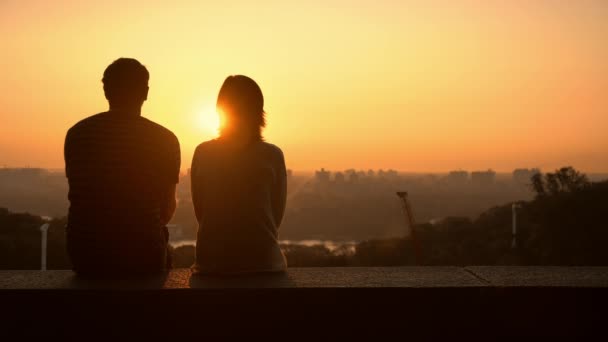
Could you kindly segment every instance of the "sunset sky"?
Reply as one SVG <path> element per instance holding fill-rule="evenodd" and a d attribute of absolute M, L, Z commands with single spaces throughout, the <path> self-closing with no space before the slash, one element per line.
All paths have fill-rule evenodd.
<path fill-rule="evenodd" d="M 265 94 L 268 125 L 264 136 L 284 150 L 288 167 L 296 170 L 393 168 L 401 171 L 436 172 L 454 169 L 511 171 L 515 167 L 539 167 L 547 171 L 568 164 L 587 172 L 608 172 L 608 1 L 457 1 L 453 0 L 297 1 L 36 1 L 0 0 L 0 166 L 63 168 L 63 142 L 66 130 L 79 120 L 107 109 L 100 79 L 106 66 L 118 57 L 133 57 L 145 64 L 151 73 L 149 98 L 143 108 L 144 116 L 169 128 L 179 137 L 182 147 L 182 169 L 188 169 L 195 145 L 214 136 L 212 115 L 218 90 L 227 74 L 245 74 L 257 80 Z"/>

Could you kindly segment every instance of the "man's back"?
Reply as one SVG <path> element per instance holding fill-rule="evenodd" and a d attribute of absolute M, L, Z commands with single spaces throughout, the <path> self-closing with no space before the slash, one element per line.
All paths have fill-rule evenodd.
<path fill-rule="evenodd" d="M 165 268 L 167 233 L 161 217 L 167 189 L 178 182 L 180 161 L 179 144 L 176 137 L 168 130 L 142 117 L 111 111 L 92 116 L 79 122 L 68 131 L 65 143 L 66 174 L 70 185 L 69 195 L 70 205 L 67 230 L 68 250 L 75 270 L 83 272 L 156 271 Z"/>

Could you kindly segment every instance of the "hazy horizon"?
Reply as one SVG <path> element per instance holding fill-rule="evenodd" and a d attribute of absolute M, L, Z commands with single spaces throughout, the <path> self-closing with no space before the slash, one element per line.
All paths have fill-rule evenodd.
<path fill-rule="evenodd" d="M 528 2 L 424 1 L 314 1 L 303 3 L 272 1 L 201 4 L 195 1 L 176 1 L 163 5 L 140 1 L 124 2 L 10 1 L 0 2 L 0 38 L 3 42 L 0 90 L 0 164 L 15 167 L 31 166 L 59 169 L 63 167 L 63 142 L 67 129 L 81 119 L 108 109 L 100 80 L 105 67 L 119 57 L 134 57 L 150 69 L 150 93 L 142 115 L 171 129 L 182 142 L 182 170 L 189 168 L 193 151 L 198 144 L 215 136 L 214 104 L 221 82 L 229 74 L 245 74 L 257 80 L 265 94 L 268 125 L 264 137 L 284 150 L 288 167 L 298 170 L 332 169 L 391 169 L 422 173 L 489 169 L 504 173 L 523 166 L 550 171 L 569 164 L 586 173 L 608 172 L 608 141 L 606 137 L 608 98 L 605 93 L 608 85 L 608 1 L 563 2 L 543 1 Z"/>
<path fill-rule="evenodd" d="M 465 171 L 470 173 L 480 171 L 494 171 L 497 176 L 512 176 L 513 171 L 516 169 L 533 169 L 533 167 L 517 167 L 511 170 L 499 170 L 492 168 L 468 169 L 464 169 L 460 168 L 456 169 L 432 171 L 420 171 L 402 170 L 391 168 L 365 168 L 358 169 L 350 167 L 339 169 L 329 169 L 324 167 L 320 167 L 311 169 L 292 169 L 287 165 L 288 170 L 290 170 L 295 174 L 301 175 L 314 176 L 315 172 L 323 169 L 332 173 L 337 172 L 343 172 L 349 170 L 354 170 L 358 172 L 362 171 L 366 172 L 370 170 L 376 172 L 380 170 L 387 171 L 395 171 L 402 175 L 447 175 L 453 171 Z M 20 166 L 0 165 L 0 169 L 40 169 L 52 172 L 65 172 L 64 166 L 52 168 L 39 167 L 32 165 Z M 595 176 L 608 176 L 608 170 L 605 171 L 589 172 L 583 169 L 579 169 L 574 166 L 574 168 L 588 175 Z M 555 169 L 540 169 L 541 173 L 553 172 L 562 167 L 558 167 Z M 186 175 L 189 168 L 182 168 L 180 170 L 180 175 Z M 572 165 L 561 165 L 564 167 Z"/>

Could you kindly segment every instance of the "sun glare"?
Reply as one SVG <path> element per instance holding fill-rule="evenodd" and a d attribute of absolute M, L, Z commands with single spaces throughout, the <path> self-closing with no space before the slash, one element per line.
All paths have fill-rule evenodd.
<path fill-rule="evenodd" d="M 218 114 L 214 107 L 206 107 L 199 113 L 197 118 L 199 127 L 204 133 L 214 137 L 218 136 L 219 134 L 220 119 Z"/>

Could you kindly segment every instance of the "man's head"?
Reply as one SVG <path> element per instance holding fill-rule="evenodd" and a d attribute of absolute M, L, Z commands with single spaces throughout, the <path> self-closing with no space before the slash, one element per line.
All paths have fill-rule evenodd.
<path fill-rule="evenodd" d="M 143 102 L 147 99 L 149 74 L 147 69 L 137 60 L 130 58 L 119 58 L 107 67 L 104 73 L 102 81 L 104 86 L 105 97 L 109 102 L 111 108 L 137 108 L 142 106 Z"/>

